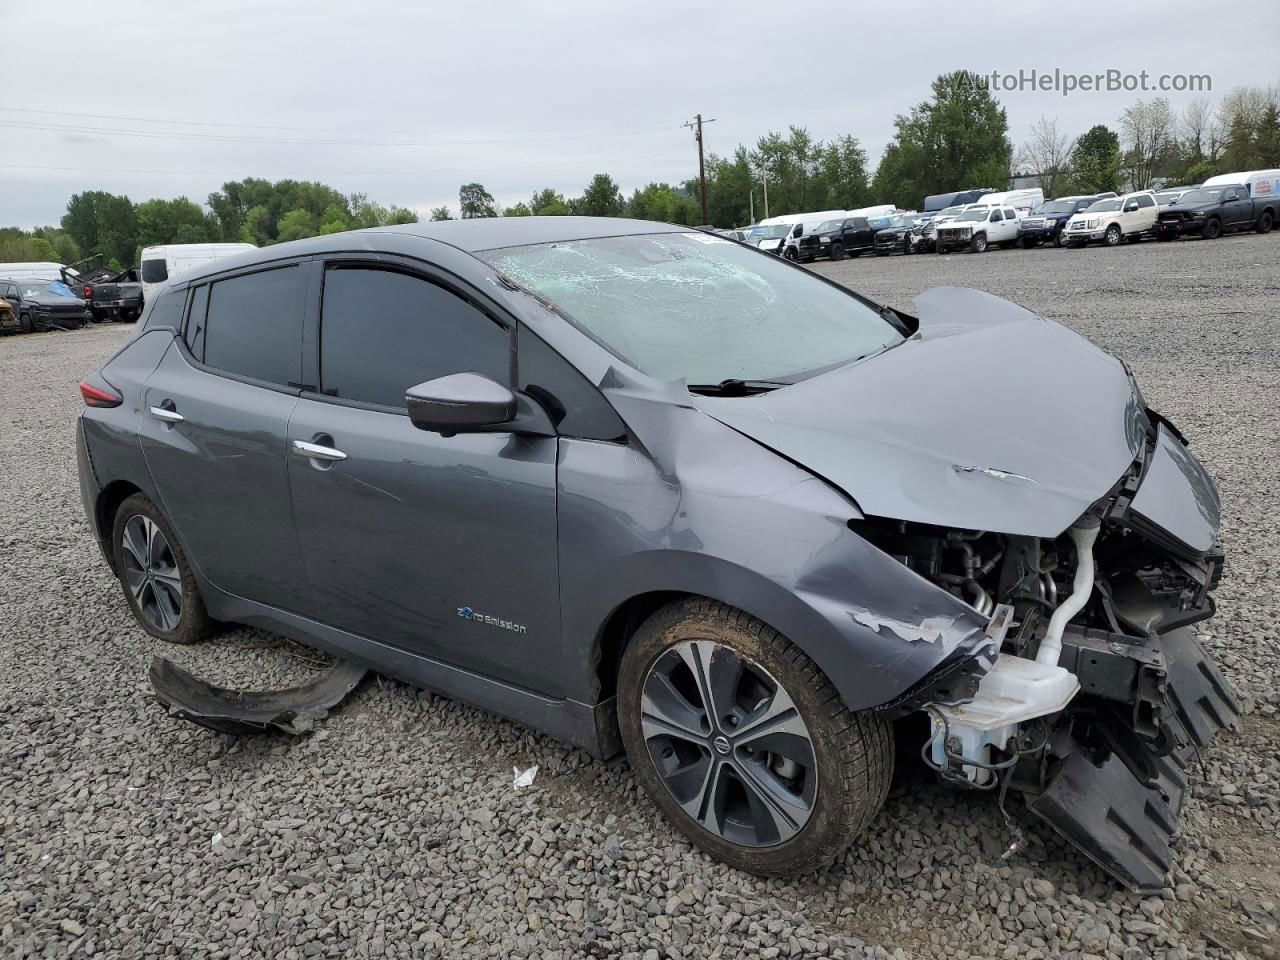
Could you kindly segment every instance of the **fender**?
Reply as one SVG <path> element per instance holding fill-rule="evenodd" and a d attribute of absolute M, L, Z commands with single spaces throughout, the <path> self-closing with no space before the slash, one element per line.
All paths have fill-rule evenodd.
<path fill-rule="evenodd" d="M 656 590 L 701 594 L 739 607 L 786 635 L 823 669 L 851 710 L 882 706 L 912 687 L 965 641 L 985 629 L 987 620 L 969 605 L 922 578 L 854 533 L 848 522 L 862 516 L 855 504 L 825 481 L 696 409 L 611 389 L 610 398 L 631 427 L 658 446 L 562 440 L 558 476 L 559 495 L 561 594 L 567 663 L 577 672 L 568 685 L 585 697 L 594 684 L 592 647 L 610 614 L 629 598 Z M 657 422 L 680 417 L 680 425 Z"/>

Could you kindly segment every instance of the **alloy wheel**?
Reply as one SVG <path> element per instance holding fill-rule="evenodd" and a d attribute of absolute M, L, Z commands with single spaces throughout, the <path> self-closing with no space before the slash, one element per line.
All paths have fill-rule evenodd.
<path fill-rule="evenodd" d="M 121 539 L 124 580 L 142 617 L 156 629 L 165 632 L 173 631 L 180 622 L 183 605 L 183 590 L 181 577 L 172 548 L 156 523 L 148 517 L 139 514 L 130 518 L 124 526 Z"/>
<path fill-rule="evenodd" d="M 786 842 L 804 828 L 813 811 L 818 785 L 816 756 L 809 731 L 790 695 L 765 668 L 739 657 L 732 648 L 706 639 L 679 642 L 660 655 L 648 670 L 641 697 L 641 732 L 658 776 L 680 807 L 706 830 L 730 842 L 756 848 Z"/>

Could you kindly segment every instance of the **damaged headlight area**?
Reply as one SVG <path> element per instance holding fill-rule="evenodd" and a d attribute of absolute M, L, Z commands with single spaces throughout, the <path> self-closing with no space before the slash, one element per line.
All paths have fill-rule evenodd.
<path fill-rule="evenodd" d="M 966 653 L 966 662 L 945 665 L 952 677 L 933 676 L 892 706 L 898 714 L 923 710 L 931 727 L 920 752 L 925 763 L 952 785 L 997 792 L 1002 812 L 1009 792 L 1021 793 L 1033 813 L 1130 888 L 1161 889 L 1171 863 L 1169 842 L 1175 833 L 1190 760 L 1224 727 L 1235 728 L 1241 710 L 1231 688 L 1195 637 L 1191 625 L 1214 614 L 1211 592 L 1222 574 L 1222 551 L 1180 552 L 1115 502 L 1089 513 L 1057 539 L 953 530 L 899 521 L 867 520 L 851 524 L 857 533 L 923 577 L 951 592 L 990 618 L 985 642 Z M 1010 817 L 1011 853 L 1022 848 L 1023 837 Z"/>

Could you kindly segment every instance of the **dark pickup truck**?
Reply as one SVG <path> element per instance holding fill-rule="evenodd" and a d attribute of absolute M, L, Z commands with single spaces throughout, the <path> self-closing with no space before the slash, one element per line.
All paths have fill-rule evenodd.
<path fill-rule="evenodd" d="M 1274 196 L 1251 198 L 1245 185 L 1225 185 L 1192 190 L 1179 197 L 1176 202 L 1160 211 L 1156 226 L 1157 239 L 1167 241 L 1183 235 L 1198 235 L 1206 239 L 1214 239 L 1226 232 L 1252 229 L 1260 233 L 1270 232 L 1275 222 L 1277 214 L 1277 201 Z"/>
<path fill-rule="evenodd" d="M 124 322 L 135 322 L 140 315 L 143 305 L 143 287 L 133 269 L 116 274 L 107 274 L 95 279 L 82 281 L 82 297 L 89 305 L 95 321 L 118 320 Z"/>
<path fill-rule="evenodd" d="M 846 255 L 858 256 L 873 248 L 874 231 L 866 217 L 852 217 L 822 222 L 816 229 L 798 239 L 799 258 L 806 262 L 824 256 L 834 260 L 844 259 Z"/>

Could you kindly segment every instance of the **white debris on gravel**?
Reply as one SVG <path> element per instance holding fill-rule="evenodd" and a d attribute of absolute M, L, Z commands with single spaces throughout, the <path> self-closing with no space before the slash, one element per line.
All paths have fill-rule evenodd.
<path fill-rule="evenodd" d="M 73 444 L 78 380 L 124 343 L 129 327 L 0 338 L 0 922 L 0 953 L 7 957 L 81 956 L 350 957 L 710 958 L 750 957 L 1112 958 L 1277 957 L 1280 892 L 1280 510 L 1279 234 L 1131 247 L 859 259 L 814 268 L 904 310 L 927 286 L 978 286 L 1065 322 L 1130 362 L 1150 404 L 1177 422 L 1221 485 L 1228 561 L 1219 614 L 1200 634 L 1252 700 L 1243 733 L 1207 750 L 1189 798 L 1170 888 L 1153 897 L 1127 893 L 1012 805 L 1033 841 L 1027 856 L 1001 861 L 1008 837 L 991 797 L 945 790 L 910 761 L 919 743 L 906 744 L 885 812 L 827 875 L 769 881 L 733 871 L 694 851 L 642 796 L 625 762 L 602 763 L 486 713 L 391 682 L 368 683 L 310 736 L 233 739 L 166 716 L 148 695 L 147 662 L 159 651 L 217 681 L 284 687 L 323 667 L 326 657 L 259 631 L 240 629 L 190 651 L 161 647 L 134 626 L 81 518 Z M 514 790 L 494 765 L 540 769 L 537 790 Z"/>

